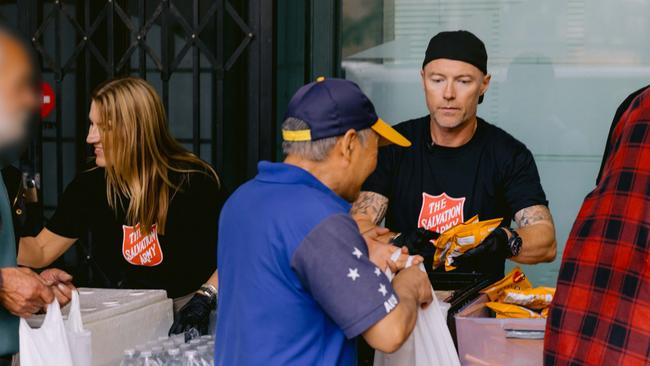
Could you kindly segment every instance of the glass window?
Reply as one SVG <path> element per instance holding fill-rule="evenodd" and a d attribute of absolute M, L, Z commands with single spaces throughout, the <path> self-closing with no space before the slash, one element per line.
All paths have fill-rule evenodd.
<path fill-rule="evenodd" d="M 566 239 L 584 197 L 594 186 L 611 120 L 617 107 L 624 98 L 650 81 L 650 50 L 646 36 L 650 31 L 650 0 L 624 0 L 613 2 L 606 0 L 487 0 L 478 2 L 469 0 L 436 1 L 428 0 L 343 0 L 341 28 L 342 52 L 342 69 L 345 77 L 358 83 L 375 104 L 381 117 L 393 123 L 428 114 L 424 101 L 419 74 L 428 39 L 440 31 L 465 29 L 474 33 L 486 43 L 489 59 L 488 71 L 492 76 L 491 86 L 479 108 L 479 116 L 501 127 L 526 144 L 534 154 L 556 224 L 559 255 L 554 263 L 523 267 L 535 285 L 554 285 Z"/>

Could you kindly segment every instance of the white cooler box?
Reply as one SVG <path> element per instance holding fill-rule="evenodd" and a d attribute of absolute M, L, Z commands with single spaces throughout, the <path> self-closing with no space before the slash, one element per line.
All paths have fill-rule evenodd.
<path fill-rule="evenodd" d="M 81 309 L 84 327 L 92 332 L 92 353 L 94 366 L 114 366 L 119 364 L 124 350 L 166 336 L 173 321 L 173 309 L 172 300 L 167 298 L 166 291 L 162 290 L 131 290 L 79 288 Z M 42 323 L 43 315 L 33 317 L 28 320 L 30 326 L 37 327 Z M 67 306 L 63 311 L 65 318 L 69 310 Z"/>

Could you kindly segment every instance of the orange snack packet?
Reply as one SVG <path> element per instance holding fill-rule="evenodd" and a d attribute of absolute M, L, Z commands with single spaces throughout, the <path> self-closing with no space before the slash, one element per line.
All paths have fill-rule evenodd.
<path fill-rule="evenodd" d="M 452 266 L 454 259 L 477 246 L 495 229 L 500 225 L 502 219 L 500 218 L 484 221 L 479 221 L 479 216 L 477 215 L 464 222 L 445 231 L 441 235 L 434 243 L 437 248 L 433 260 L 433 268 L 436 269 L 444 264 L 446 272 L 453 270 L 457 267 Z"/>
<path fill-rule="evenodd" d="M 541 312 L 541 316 L 546 319 L 547 317 L 548 319 L 549 310 L 550 308 L 548 307 L 544 309 Z"/>
<path fill-rule="evenodd" d="M 542 318 L 542 315 L 534 311 L 521 306 L 509 304 L 505 304 L 497 302 L 489 302 L 485 305 L 496 313 L 496 318 Z"/>
<path fill-rule="evenodd" d="M 481 244 L 485 238 L 501 224 L 502 219 L 500 218 L 483 221 L 479 221 L 468 224 L 461 225 L 455 232 L 451 247 L 445 259 L 445 270 L 450 271 L 456 269 L 452 264 L 456 258 Z"/>
<path fill-rule="evenodd" d="M 466 221 L 465 223 L 457 225 L 447 230 L 441 234 L 439 238 L 434 241 L 436 248 L 436 252 L 434 253 L 433 264 L 433 268 L 435 269 L 442 265 L 445 261 L 446 256 L 450 249 L 456 232 L 464 225 L 470 224 L 478 222 L 479 218 L 477 214 L 475 216 Z"/>
<path fill-rule="evenodd" d="M 543 287 L 539 287 L 531 289 L 515 289 L 513 288 L 505 289 L 500 299 L 501 302 L 509 304 L 513 304 L 523 306 L 535 310 L 540 310 L 548 307 L 552 301 L 555 292 L 555 288 Z"/>
<path fill-rule="evenodd" d="M 514 267 L 503 279 L 480 291 L 485 294 L 486 294 L 491 301 L 498 301 L 502 297 L 505 290 L 510 289 L 523 290 L 532 288 L 532 285 L 526 276 L 519 267 Z"/>

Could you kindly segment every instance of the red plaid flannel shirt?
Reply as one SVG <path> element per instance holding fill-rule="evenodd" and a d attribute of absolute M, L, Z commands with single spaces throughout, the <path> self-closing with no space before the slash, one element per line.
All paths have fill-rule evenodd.
<path fill-rule="evenodd" d="M 551 307 L 546 329 L 544 360 L 545 365 L 650 365 L 650 87 L 635 98 L 615 126 L 610 140 L 611 148 L 604 164 L 602 176 L 596 188 L 586 197 L 567 242 L 560 270 L 555 298 Z"/>

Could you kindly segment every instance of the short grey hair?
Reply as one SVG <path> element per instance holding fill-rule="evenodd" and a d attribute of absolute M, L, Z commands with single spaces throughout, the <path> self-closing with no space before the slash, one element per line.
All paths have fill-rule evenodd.
<path fill-rule="evenodd" d="M 296 155 L 308 160 L 315 161 L 321 161 L 325 160 L 330 152 L 336 144 L 338 137 L 334 136 L 313 141 L 283 141 L 282 145 L 283 153 L 287 155 Z M 308 124 L 302 120 L 293 117 L 289 117 L 282 123 L 282 131 L 290 131 L 309 130 L 310 128 Z M 361 143 L 365 144 L 372 131 L 369 127 L 368 129 L 357 131 Z"/>

